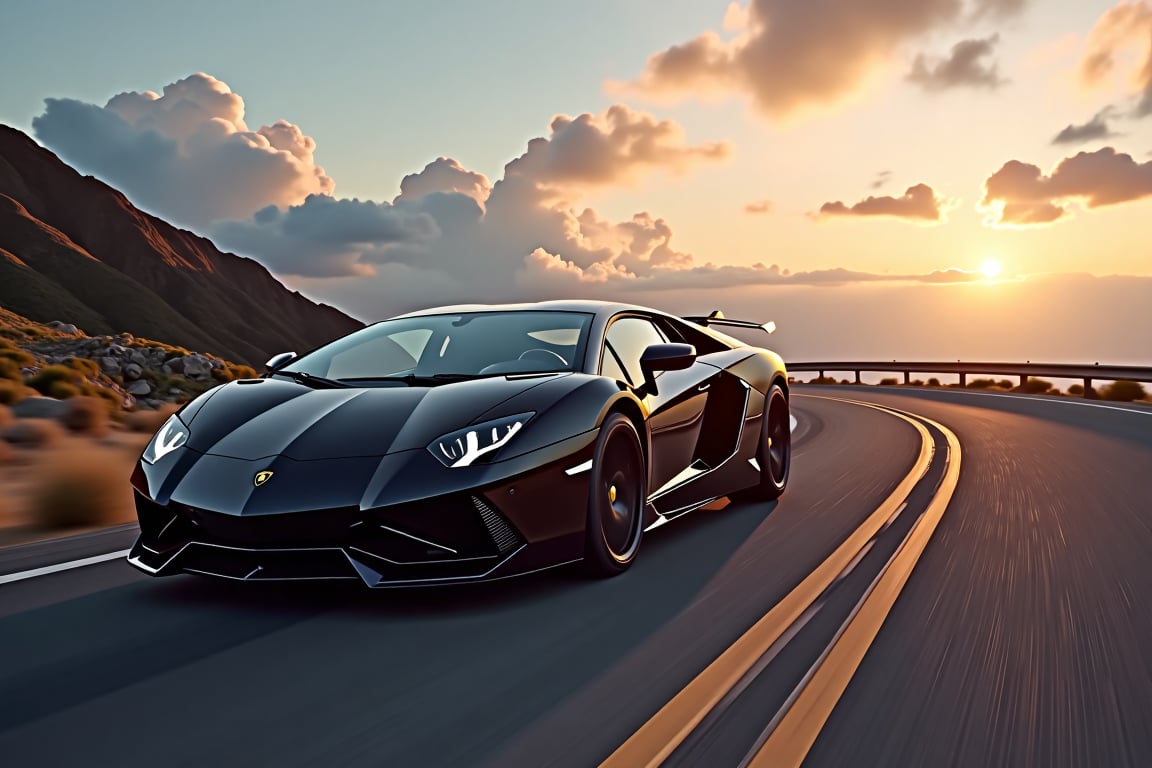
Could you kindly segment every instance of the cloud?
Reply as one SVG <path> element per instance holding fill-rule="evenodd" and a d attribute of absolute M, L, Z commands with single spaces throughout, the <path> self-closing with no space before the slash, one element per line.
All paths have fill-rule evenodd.
<path fill-rule="evenodd" d="M 840 101 L 855 92 L 872 74 L 896 57 L 903 45 L 926 34 L 983 16 L 1006 16 L 1020 11 L 1026 0 L 872 0 L 823 0 L 819 2 L 799 2 L 795 0 L 753 0 L 739 13 L 730 6 L 725 16 L 726 36 L 710 30 L 684 43 L 674 45 L 650 57 L 642 74 L 630 83 L 608 83 L 609 90 L 662 98 L 732 93 L 746 94 L 763 113 L 780 119 L 803 109 Z"/>
<path fill-rule="evenodd" d="M 426 165 L 421 172 L 404 176 L 400 184 L 401 194 L 396 198 L 396 202 L 420 200 L 433 193 L 456 193 L 466 195 L 481 203 L 486 199 L 491 190 L 488 178 L 483 174 L 466 170 L 455 159 L 440 157 Z"/>
<path fill-rule="evenodd" d="M 775 205 L 772 200 L 762 199 L 745 204 L 744 209 L 745 213 L 752 214 L 768 214 L 774 211 Z"/>
<path fill-rule="evenodd" d="M 637 292 L 686 291 L 754 285 L 826 285 L 897 280 L 930 281 L 931 275 L 881 275 L 837 269 L 792 273 L 778 266 L 701 263 L 676 247 L 672 224 L 647 210 L 618 221 L 581 202 L 585 195 L 602 187 L 635 181 L 650 173 L 684 173 L 696 165 L 723 160 L 730 150 L 721 142 L 690 144 L 679 125 L 617 104 L 600 114 L 554 117 L 543 137 L 532 139 L 494 182 L 450 157 L 439 157 L 402 179 L 399 194 L 391 201 L 333 198 L 331 178 L 318 189 L 300 181 L 321 178 L 312 160 L 316 145 L 290 123 L 276 123 L 237 143 L 236 168 L 220 164 L 242 122 L 243 100 L 219 81 L 201 74 L 167 88 L 164 96 L 132 93 L 112 99 L 113 108 L 70 102 L 67 108 L 84 112 L 87 126 L 102 126 L 84 147 L 100 147 L 110 176 L 127 173 L 138 184 L 132 193 L 145 208 L 179 211 L 222 246 L 255 258 L 294 283 L 365 318 L 403 309 L 461 301 L 502 301 L 569 296 L 627 299 Z M 74 131 L 52 132 L 69 124 L 51 107 L 40 120 L 51 129 L 42 134 L 51 149 L 59 136 L 67 144 L 78 136 Z M 209 210 L 195 207 L 203 200 L 225 199 L 236 190 L 244 191 L 237 204 Z M 262 172 L 250 152 L 291 172 L 280 176 Z M 211 173 L 196 174 L 192 162 L 218 163 Z M 143 172 L 135 167 L 146 159 L 165 159 Z"/>
<path fill-rule="evenodd" d="M 1045 175 L 1038 166 L 1014 160 L 1008 162 L 985 181 L 985 195 L 981 204 L 990 211 L 989 223 L 995 225 L 1030 225 L 1051 223 L 1068 217 L 1070 203 L 1079 203 L 1090 209 L 1118 204 L 1152 196 L 1152 161 L 1139 163 L 1130 155 L 1106 147 L 1094 152 L 1083 152 L 1060 161 L 1051 173 Z"/>
<path fill-rule="evenodd" d="M 185 226 L 202 226 L 214 220 L 244 218 L 269 205 L 296 205 L 312 194 L 330 194 L 335 184 L 314 161 L 315 142 L 295 125 L 284 120 L 251 131 L 244 121 L 244 101 L 222 81 L 200 72 L 164 87 L 162 95 L 150 91 L 120 93 L 102 107 L 70 99 L 47 99 L 44 112 L 32 120 L 34 135 L 68 162 L 107 181 L 146 209 Z"/>
<path fill-rule="evenodd" d="M 505 178 L 519 177 L 539 187 L 569 187 L 575 185 L 605 185 L 629 181 L 638 174 L 654 168 L 664 168 L 680 174 L 698 162 L 723 160 L 731 153 L 730 145 L 725 142 L 714 142 L 693 146 L 686 143 L 682 127 L 670 120 L 658 120 L 646 113 L 635 111 L 622 104 L 616 104 L 600 115 L 582 114 L 575 118 L 559 114 L 551 120 L 549 136 L 530 140 L 526 152 L 506 165 Z"/>
<path fill-rule="evenodd" d="M 840 201 L 824 203 L 819 210 L 819 215 L 823 217 L 848 216 L 857 216 L 861 217 L 878 216 L 925 221 L 940 221 L 942 217 L 942 202 L 936 196 L 932 188 L 926 184 L 917 184 L 907 189 L 902 197 L 882 196 L 870 196 L 853 205 L 849 206 Z"/>
<path fill-rule="evenodd" d="M 1152 4 L 1146 0 L 1137 0 L 1133 2 L 1122 2 L 1103 14 L 1098 20 L 1088 37 L 1086 50 L 1081 63 L 1081 79 L 1089 87 L 1100 85 L 1114 72 L 1120 54 L 1126 50 L 1135 49 L 1142 58 L 1139 68 L 1132 79 L 1135 85 L 1137 100 L 1133 115 L 1141 118 L 1152 114 Z"/>
<path fill-rule="evenodd" d="M 1110 129 L 1108 121 L 1116 116 L 1116 109 L 1112 106 L 1108 106 L 1099 112 L 1089 121 L 1083 124 L 1069 124 L 1056 135 L 1051 142 L 1055 145 L 1081 143 L 1096 140 L 1112 138 L 1119 135 Z"/>
<path fill-rule="evenodd" d="M 892 170 L 882 170 L 876 174 L 876 176 L 869 186 L 875 190 L 879 189 L 886 185 L 890 180 L 893 174 Z"/>
<path fill-rule="evenodd" d="M 999 76 L 997 65 L 994 61 L 984 61 L 991 58 L 999 38 L 998 34 L 987 38 L 964 40 L 954 45 L 949 56 L 941 59 L 931 58 L 923 54 L 917 55 L 906 79 L 927 91 L 939 91 L 961 87 L 996 89 L 1008 82 Z"/>
<path fill-rule="evenodd" d="M 338 200 L 326 195 L 310 195 L 302 204 L 284 209 L 268 206 L 256 212 L 251 219 L 219 222 L 211 228 L 211 236 L 221 247 L 240 251 L 256 257 L 276 272 L 306 276 L 332 276 L 369 275 L 375 273 L 368 263 L 381 259 L 380 253 L 393 247 L 432 240 L 441 234 L 435 218 L 427 212 L 403 208 L 386 203 L 348 199 Z"/>

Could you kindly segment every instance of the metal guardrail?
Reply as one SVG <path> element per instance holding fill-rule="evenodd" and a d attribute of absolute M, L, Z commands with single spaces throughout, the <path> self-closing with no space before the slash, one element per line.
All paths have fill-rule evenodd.
<path fill-rule="evenodd" d="M 817 372 L 822 379 L 826 372 L 854 372 L 856 383 L 861 383 L 861 372 L 894 372 L 903 374 L 905 384 L 911 384 L 911 373 L 935 373 L 958 374 L 961 387 L 966 385 L 968 375 L 1018 376 L 1021 388 L 1025 386 L 1029 377 L 1041 377 L 1082 379 L 1085 397 L 1093 394 L 1092 384 L 1093 380 L 1152 382 L 1152 367 L 1090 364 L 1067 364 L 984 362 L 903 362 L 894 360 L 890 362 L 863 361 L 785 362 L 788 372 Z"/>

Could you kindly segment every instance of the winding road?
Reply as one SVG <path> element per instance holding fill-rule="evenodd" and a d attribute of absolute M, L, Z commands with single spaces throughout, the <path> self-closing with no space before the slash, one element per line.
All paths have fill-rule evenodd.
<path fill-rule="evenodd" d="M 129 529 L 0 552 L 0 764 L 7 766 L 137 765 L 606 766 L 1152 766 L 1152 407 L 900 387 L 795 387 L 793 472 L 787 493 L 775 504 L 719 504 L 647 533 L 638 562 L 624 576 L 594 583 L 562 570 L 487 585 L 378 592 L 346 587 L 240 585 L 190 577 L 151 580 L 117 559 L 22 579 L 13 574 L 124 549 L 132 538 Z"/>

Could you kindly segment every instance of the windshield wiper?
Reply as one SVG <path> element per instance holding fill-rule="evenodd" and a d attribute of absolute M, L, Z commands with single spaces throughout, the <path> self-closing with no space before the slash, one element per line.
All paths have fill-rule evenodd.
<path fill-rule="evenodd" d="M 499 372 L 491 373 L 439 373 L 427 375 L 410 374 L 391 376 L 357 377 L 341 378 L 336 381 L 347 384 L 385 382 L 402 382 L 410 385 L 427 383 L 432 384 L 444 383 L 482 378 L 504 376 L 509 374 Z"/>
<path fill-rule="evenodd" d="M 279 375 L 286 376 L 301 384 L 315 388 L 344 388 L 347 386 L 339 381 L 309 374 L 307 372 L 283 370 L 272 371 L 272 375 Z"/>

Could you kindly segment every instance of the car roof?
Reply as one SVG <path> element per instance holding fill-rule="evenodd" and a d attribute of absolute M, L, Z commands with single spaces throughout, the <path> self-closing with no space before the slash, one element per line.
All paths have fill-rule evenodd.
<path fill-rule="evenodd" d="M 673 317 L 664 312 L 639 305 L 593 300 L 552 300 L 539 302 L 496 304 L 465 304 L 436 307 L 412 312 L 396 316 L 397 318 L 472 312 L 518 311 L 559 311 L 576 312 L 600 315 L 613 315 L 622 312 L 636 311 L 654 315 Z"/>

